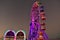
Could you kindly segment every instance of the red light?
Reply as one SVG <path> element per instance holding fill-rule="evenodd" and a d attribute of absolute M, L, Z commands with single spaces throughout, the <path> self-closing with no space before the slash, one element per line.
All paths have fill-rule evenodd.
<path fill-rule="evenodd" d="M 43 35 L 43 32 L 39 32 L 39 35 Z"/>
<path fill-rule="evenodd" d="M 41 12 L 40 15 L 41 17 L 42 15 L 45 16 L 45 12 Z"/>
<path fill-rule="evenodd" d="M 45 26 L 41 26 L 41 30 L 46 30 L 46 27 Z"/>
<path fill-rule="evenodd" d="M 46 17 L 42 16 L 41 18 L 42 20 L 46 20 Z"/>

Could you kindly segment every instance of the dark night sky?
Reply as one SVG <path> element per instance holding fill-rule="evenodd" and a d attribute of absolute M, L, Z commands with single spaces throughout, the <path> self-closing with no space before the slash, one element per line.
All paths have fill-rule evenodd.
<path fill-rule="evenodd" d="M 30 14 L 29 16 L 33 2 L 32 0 L 3 0 L 5 1 L 1 0 L 3 1 L 0 0 L 0 35 L 2 35 L 3 35 L 6 30 L 11 29 L 15 30 L 16 31 L 21 29 L 26 31 L 27 34 L 29 30 Z M 50 39 L 51 38 L 60 38 L 60 29 L 59 31 L 60 27 L 60 0 L 42 0 L 40 1 L 44 4 L 45 8 L 46 15 L 47 19 L 46 24 L 47 22 L 47 30 L 46 31 Z M 1 37 L 2 36 L 0 36 L 0 37 Z"/>

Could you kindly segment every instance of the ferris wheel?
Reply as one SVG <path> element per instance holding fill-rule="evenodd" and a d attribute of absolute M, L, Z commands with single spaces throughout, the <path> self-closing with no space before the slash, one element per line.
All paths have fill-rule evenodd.
<path fill-rule="evenodd" d="M 46 19 L 44 10 L 44 6 L 42 6 L 42 5 L 39 1 L 35 1 L 32 7 L 31 12 L 31 18 L 29 19 L 31 19 L 30 23 L 30 27 L 29 36 L 28 40 L 48 40 L 48 37 L 46 33 L 45 32 L 46 28 L 45 21 Z"/>

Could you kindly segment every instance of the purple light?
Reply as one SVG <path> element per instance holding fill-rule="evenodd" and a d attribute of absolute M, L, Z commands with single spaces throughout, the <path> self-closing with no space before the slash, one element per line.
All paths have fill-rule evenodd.
<path fill-rule="evenodd" d="M 11 31 L 10 31 L 5 35 L 8 36 L 15 36 L 13 32 Z"/>
<path fill-rule="evenodd" d="M 40 17 L 40 13 L 43 12 L 44 12 L 44 6 L 40 6 L 36 5 L 34 7 L 34 4 L 38 3 L 37 4 L 39 3 L 37 1 L 33 4 L 31 12 L 32 15 L 31 16 L 30 29 L 29 36 L 28 40 L 38 40 L 36 39 L 40 37 L 39 36 L 38 32 L 43 32 L 43 40 L 48 40 L 48 37 L 44 30 L 41 30 L 41 26 L 42 27 L 40 23 L 40 18 L 42 20 Z M 36 7 L 37 7 L 37 8 L 36 9 Z"/>

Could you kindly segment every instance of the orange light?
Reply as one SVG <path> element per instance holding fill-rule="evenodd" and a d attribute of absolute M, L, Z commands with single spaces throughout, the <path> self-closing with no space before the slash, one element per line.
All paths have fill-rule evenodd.
<path fill-rule="evenodd" d="M 41 34 L 38 38 L 38 40 L 43 40 L 43 36 Z"/>
<path fill-rule="evenodd" d="M 43 40 L 43 36 L 41 34 L 39 37 L 39 40 Z"/>
<path fill-rule="evenodd" d="M 39 32 L 39 35 L 43 35 L 43 32 Z"/>

